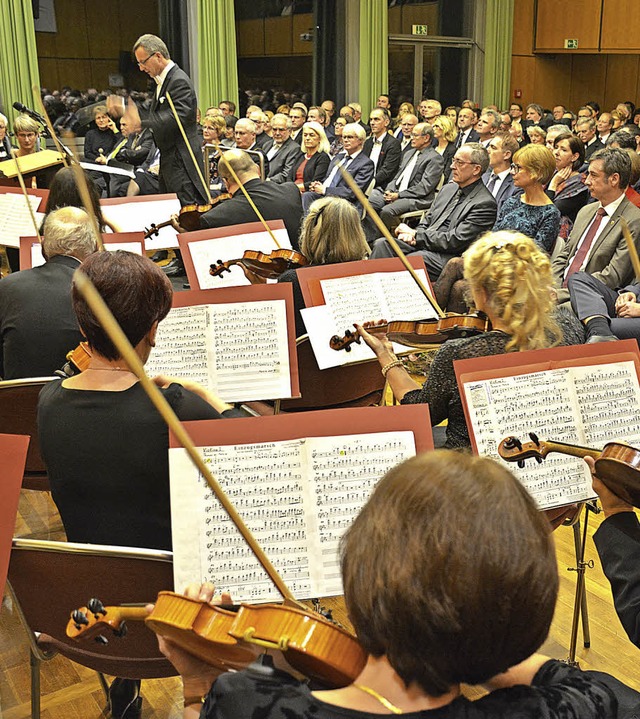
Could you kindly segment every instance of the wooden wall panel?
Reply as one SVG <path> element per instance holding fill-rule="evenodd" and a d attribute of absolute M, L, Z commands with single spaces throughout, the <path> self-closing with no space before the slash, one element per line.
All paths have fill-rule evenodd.
<path fill-rule="evenodd" d="M 569 107 L 571 94 L 572 72 L 574 57 L 564 55 L 551 57 L 545 56 L 535 57 L 535 75 L 534 92 L 532 101 L 540 104 L 546 108 L 551 108 L 558 103 Z"/>
<path fill-rule="evenodd" d="M 537 7 L 536 40 L 535 45 L 537 50 L 558 50 L 563 51 L 565 38 L 577 38 L 579 42 L 579 49 L 583 52 L 588 50 L 597 51 L 599 42 L 600 22 L 602 0 L 581 0 L 579 4 L 572 0 L 538 0 Z"/>
<path fill-rule="evenodd" d="M 313 55 L 313 42 L 300 41 L 300 34 L 309 32 L 313 32 L 314 22 L 312 13 L 306 13 L 302 14 L 296 14 L 292 16 L 292 51 L 293 55 Z"/>
<path fill-rule="evenodd" d="M 603 106 L 605 93 L 607 57 L 600 55 L 573 55 L 573 63 L 571 89 L 569 105 L 575 112 L 580 105 L 593 99 Z"/>
<path fill-rule="evenodd" d="M 237 52 L 240 57 L 262 56 L 265 54 L 264 21 L 261 19 L 253 19 L 240 21 L 236 23 L 237 42 Z"/>
<path fill-rule="evenodd" d="M 629 99 L 637 103 L 637 96 L 636 92 L 640 70 L 640 55 L 608 55 L 604 101 L 603 108 L 611 110 L 620 102 Z"/>
<path fill-rule="evenodd" d="M 135 7 L 130 0 L 119 0 L 120 34 L 120 49 L 130 51 L 140 35 L 147 33 L 159 34 L 159 19 L 158 0 L 135 0 Z M 114 6 L 113 0 L 106 5 Z"/>
<path fill-rule="evenodd" d="M 514 18 L 512 50 L 513 55 L 533 55 L 534 33 L 534 10 L 535 0 L 518 0 Z"/>
<path fill-rule="evenodd" d="M 632 50 L 640 51 L 640 2 L 636 0 L 603 0 L 602 26 L 600 47 L 602 51 L 621 52 Z"/>
<path fill-rule="evenodd" d="M 438 3 L 432 3 L 427 5 L 406 5 L 402 7 L 401 26 L 401 33 L 406 34 L 411 34 L 413 24 L 428 24 L 428 35 L 438 35 Z"/>
<path fill-rule="evenodd" d="M 38 62 L 40 79 L 41 86 L 51 90 L 58 89 L 66 83 L 60 81 L 58 70 L 58 62 L 54 59 L 40 58 Z"/>
<path fill-rule="evenodd" d="M 511 81 L 510 100 L 518 102 L 524 106 L 533 101 L 534 93 L 536 58 L 524 56 L 515 56 L 512 58 Z M 520 90 L 522 94 L 521 98 L 515 98 L 515 90 Z"/>
<path fill-rule="evenodd" d="M 86 2 L 86 8 L 87 28 L 100 28 L 99 33 L 92 32 L 89 38 L 90 51 L 89 56 L 93 58 L 104 58 L 117 57 L 120 47 L 120 30 L 121 24 L 118 4 L 109 2 Z"/>
<path fill-rule="evenodd" d="M 292 16 L 286 16 L 284 17 L 273 17 L 264 19 L 265 56 L 287 56 L 292 54 Z"/>
<path fill-rule="evenodd" d="M 109 86 L 108 78 L 110 73 L 118 73 L 119 69 L 119 64 L 117 59 L 98 59 L 90 61 L 91 73 L 91 86 L 97 88 L 105 88 Z"/>
<path fill-rule="evenodd" d="M 84 0 L 59 0 L 55 3 L 57 27 L 58 31 L 55 35 L 55 56 L 62 58 L 89 58 L 89 45 L 87 21 Z M 101 28 L 91 28 L 91 36 L 100 32 Z"/>
<path fill-rule="evenodd" d="M 390 8 L 388 12 L 388 30 L 389 34 L 401 34 L 402 11 L 402 7 L 397 5 L 396 7 Z"/>
<path fill-rule="evenodd" d="M 91 87 L 91 73 L 90 64 L 85 60 L 79 61 L 72 59 L 57 59 L 59 79 L 60 84 L 83 90 L 87 88 Z"/>

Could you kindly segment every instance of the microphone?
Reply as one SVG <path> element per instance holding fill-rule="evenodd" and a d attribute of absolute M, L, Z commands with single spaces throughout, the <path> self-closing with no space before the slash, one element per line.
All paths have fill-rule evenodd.
<path fill-rule="evenodd" d="M 26 114 L 46 127 L 46 120 L 43 116 L 19 102 L 14 102 L 12 107 L 22 113 Z"/>

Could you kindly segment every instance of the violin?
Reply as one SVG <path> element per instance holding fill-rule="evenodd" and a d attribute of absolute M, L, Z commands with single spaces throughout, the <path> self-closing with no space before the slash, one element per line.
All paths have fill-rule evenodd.
<path fill-rule="evenodd" d="M 70 377 L 83 372 L 88 368 L 92 357 L 91 351 L 87 342 L 81 342 L 76 348 L 67 353 L 66 358 L 67 362 L 60 371 L 66 377 Z"/>
<path fill-rule="evenodd" d="M 523 444 L 517 437 L 510 436 L 502 440 L 498 448 L 499 456 L 506 461 L 517 462 L 519 467 L 523 467 L 526 459 L 533 457 L 540 463 L 549 453 L 554 452 L 582 458 L 589 456 L 594 458 L 596 474 L 609 490 L 629 504 L 640 508 L 640 450 L 619 442 L 609 442 L 600 450 L 569 444 L 549 441 L 543 442 L 533 433 L 528 433 L 531 441 Z"/>
<path fill-rule="evenodd" d="M 210 276 L 221 276 L 226 272 L 230 272 L 230 266 L 239 265 L 247 278 L 253 284 L 260 284 L 265 283 L 267 279 L 275 279 L 288 269 L 300 267 L 307 265 L 309 261 L 300 253 L 293 249 L 275 249 L 269 254 L 251 250 L 246 250 L 241 258 L 230 260 L 224 262 L 220 260 L 210 266 Z"/>
<path fill-rule="evenodd" d="M 100 632 L 109 627 L 116 636 L 125 636 L 127 620 L 142 620 L 157 634 L 170 640 L 196 657 L 221 670 L 239 670 L 251 664 L 265 649 L 282 654 L 284 658 L 296 671 L 329 687 L 336 688 L 348 685 L 358 676 L 366 661 L 366 654 L 352 634 L 319 614 L 292 606 L 271 604 L 247 605 L 231 608 L 215 606 L 171 592 L 160 592 L 152 612 L 148 614 L 144 607 L 105 607 L 98 599 L 91 599 L 86 606 L 72 612 L 67 627 L 67 636 L 75 639 L 94 638 L 104 644 L 107 640 Z"/>
<path fill-rule="evenodd" d="M 219 203 L 231 198 L 231 194 L 227 193 L 223 193 L 212 199 L 210 203 L 201 205 L 193 204 L 182 207 L 178 214 L 178 224 L 184 229 L 189 232 L 201 229 L 200 218 L 202 215 L 209 211 Z M 158 235 L 160 229 L 173 225 L 173 220 L 170 219 L 159 224 L 151 223 L 150 228 L 145 228 L 144 240 Z"/>
<path fill-rule="evenodd" d="M 471 314 L 461 315 L 450 313 L 441 318 L 413 321 L 397 321 L 373 323 L 366 323 L 362 326 L 370 333 L 376 335 L 386 335 L 390 341 L 412 347 L 444 343 L 447 339 L 466 337 L 491 330 L 491 324 L 487 316 L 481 312 Z M 357 333 L 347 329 L 343 337 L 335 335 L 330 339 L 329 344 L 332 349 L 337 351 L 344 349 L 349 352 L 353 343 L 360 344 L 362 337 Z"/>

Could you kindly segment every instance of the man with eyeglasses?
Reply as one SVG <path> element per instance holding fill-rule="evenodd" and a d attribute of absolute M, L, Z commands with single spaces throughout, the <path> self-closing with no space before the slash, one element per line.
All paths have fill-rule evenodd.
<path fill-rule="evenodd" d="M 269 169 L 268 180 L 280 184 L 288 181 L 289 174 L 295 163 L 302 153 L 299 145 L 290 138 L 291 122 L 290 118 L 284 114 L 275 114 L 271 121 L 272 135 L 273 142 L 267 150 L 266 156 L 269 162 Z"/>
<path fill-rule="evenodd" d="M 443 186 L 431 208 L 415 230 L 402 222 L 395 231 L 400 247 L 405 254 L 419 254 L 423 257 L 430 279 L 436 281 L 449 259 L 461 255 L 480 235 L 493 227 L 497 214 L 497 203 L 482 181 L 482 176 L 489 167 L 489 157 L 486 149 L 478 143 L 467 143 L 457 150 L 451 164 L 453 181 Z M 384 238 L 375 241 L 370 258 L 391 257 L 396 255 Z"/>
<path fill-rule="evenodd" d="M 404 154 L 397 175 L 383 188 L 375 188 L 369 198 L 371 204 L 378 211 L 383 222 L 390 229 L 394 229 L 401 214 L 429 208 L 435 196 L 435 191 L 444 171 L 444 161 L 442 156 L 435 151 L 431 145 L 434 133 L 432 126 L 426 123 L 419 123 L 412 129 L 412 151 Z M 368 217 L 364 224 L 365 233 L 369 241 L 373 241 L 379 234 L 372 221 Z"/>
<path fill-rule="evenodd" d="M 208 202 L 208 196 L 200 175 L 204 177 L 203 156 L 196 123 L 197 99 L 193 85 L 188 75 L 171 60 L 166 44 L 157 36 L 145 33 L 134 43 L 133 50 L 139 69 L 154 79 L 156 86 L 148 116 L 141 121 L 142 127 L 150 127 L 160 154 L 160 169 L 159 174 L 160 192 L 175 192 L 182 206 L 194 204 L 199 205 Z M 178 276 L 184 274 L 182 258 L 178 256 L 162 269 L 170 276 Z M 171 98 L 186 135 L 188 146 L 185 141 L 173 115 L 167 95 Z M 130 102 L 124 117 L 130 119 L 130 124 L 136 125 L 137 108 Z M 200 174 L 191 156 L 194 155 Z"/>
<path fill-rule="evenodd" d="M 399 126 L 394 135 L 401 143 L 401 151 L 404 153 L 412 149 L 412 133 L 413 129 L 418 123 L 418 119 L 416 115 L 408 113 L 403 115 L 400 121 Z"/>

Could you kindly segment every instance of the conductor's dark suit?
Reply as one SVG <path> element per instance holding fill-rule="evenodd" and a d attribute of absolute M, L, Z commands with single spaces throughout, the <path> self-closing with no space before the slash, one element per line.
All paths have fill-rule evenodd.
<path fill-rule="evenodd" d="M 71 286 L 73 274 L 80 264 L 79 260 L 72 257 L 57 255 L 41 266 L 11 274 L 0 281 L 0 376 L 4 379 L 50 376 L 64 365 L 67 353 L 75 348 L 82 339 L 71 301 Z"/>
<path fill-rule="evenodd" d="M 497 214 L 496 201 L 479 178 L 475 183 L 460 189 L 454 181 L 443 186 L 429 212 L 417 226 L 415 247 L 399 240 L 399 247 L 407 254 L 419 254 L 423 256 L 430 278 L 435 281 L 449 259 L 461 255 L 480 235 L 493 227 Z M 384 239 L 377 239 L 370 259 L 395 256 L 394 252 Z"/>
<path fill-rule="evenodd" d="M 201 204 L 207 202 L 207 196 L 194 164 L 167 100 L 167 92 L 171 97 L 177 114 L 181 121 L 190 146 L 204 176 L 203 156 L 201 149 L 201 141 L 198 135 L 196 119 L 197 101 L 195 92 L 190 79 L 184 71 L 175 64 L 169 71 L 161 87 L 158 97 L 154 95 L 148 117 L 142 120 L 142 125 L 152 129 L 156 144 L 160 151 L 160 192 L 175 192 L 183 206 L 189 204 Z"/>
<path fill-rule="evenodd" d="M 293 247 L 297 249 L 302 213 L 302 205 L 300 192 L 294 183 L 277 184 L 256 179 L 252 179 L 244 183 L 246 190 L 265 220 L 283 220 Z M 258 221 L 258 217 L 242 192 L 238 190 L 231 199 L 219 203 L 200 218 L 202 228 L 215 228 Z"/>

